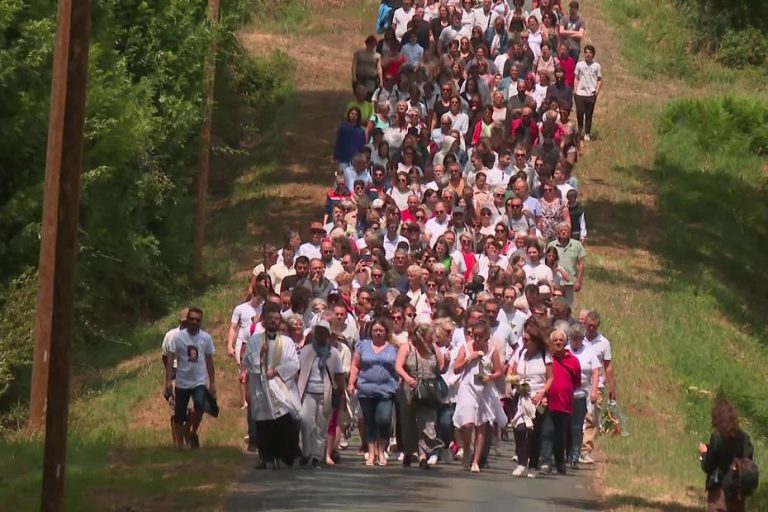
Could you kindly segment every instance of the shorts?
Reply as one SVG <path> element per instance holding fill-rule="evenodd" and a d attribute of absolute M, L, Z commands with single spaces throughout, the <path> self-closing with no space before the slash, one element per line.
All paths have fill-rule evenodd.
<path fill-rule="evenodd" d="M 201 385 L 191 389 L 175 388 L 175 421 L 178 423 L 184 423 L 187 419 L 187 406 L 190 398 L 191 398 L 196 412 L 202 412 L 205 407 L 206 395 L 207 389 L 205 385 Z"/>

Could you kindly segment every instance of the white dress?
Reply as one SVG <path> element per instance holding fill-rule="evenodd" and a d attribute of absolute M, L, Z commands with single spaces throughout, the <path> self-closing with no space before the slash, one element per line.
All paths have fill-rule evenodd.
<path fill-rule="evenodd" d="M 480 360 L 472 361 L 461 375 L 453 420 L 456 429 L 468 424 L 473 424 L 477 426 L 490 422 L 499 425 L 506 425 L 507 419 L 502 407 L 497 387 L 493 383 L 483 384 L 475 384 L 475 376 L 479 374 L 481 361 L 485 372 L 490 375 L 493 371 L 492 356 L 496 346 L 492 346 L 488 353 L 484 354 Z M 471 353 L 471 345 L 469 341 L 464 346 L 467 354 Z"/>

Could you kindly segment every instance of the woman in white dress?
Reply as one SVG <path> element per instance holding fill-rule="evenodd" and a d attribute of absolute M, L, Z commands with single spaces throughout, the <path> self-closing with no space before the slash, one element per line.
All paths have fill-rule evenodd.
<path fill-rule="evenodd" d="M 488 423 L 502 425 L 507 420 L 502 408 L 498 391 L 493 382 L 503 376 L 500 355 L 493 344 L 489 344 L 490 330 L 485 319 L 480 319 L 471 326 L 471 338 L 459 349 L 455 364 L 455 372 L 461 376 L 453 420 L 456 427 L 460 429 L 464 452 L 464 466 L 469 467 L 471 472 L 476 473 L 480 471 L 479 465 L 486 439 L 486 427 Z M 474 452 L 472 453 L 472 437 L 473 431 L 475 435 Z"/>

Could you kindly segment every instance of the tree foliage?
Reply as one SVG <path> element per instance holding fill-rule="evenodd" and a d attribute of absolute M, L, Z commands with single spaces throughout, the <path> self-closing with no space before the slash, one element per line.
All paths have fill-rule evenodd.
<path fill-rule="evenodd" d="M 195 178 L 202 116 L 204 65 L 212 34 L 205 0 L 95 0 L 89 67 L 82 188 L 77 316 L 78 341 L 96 340 L 104 330 L 139 313 L 159 314 L 174 294 L 186 286 L 185 276 L 189 267 Z M 34 309 L 35 270 L 38 258 L 56 8 L 55 2 L 36 0 L 4 0 L 0 5 L 0 152 L 0 326 L 6 327 L 0 335 L 0 400 L 19 370 L 28 364 L 31 353 L 30 309 Z M 263 108 L 283 99 L 291 68 L 273 66 L 275 57 L 258 60 L 246 55 L 233 33 L 247 19 L 251 1 L 240 0 L 224 5 L 223 17 L 217 33 L 220 63 L 230 70 L 216 87 L 240 96 L 243 108 Z"/>
<path fill-rule="evenodd" d="M 696 31 L 695 40 L 698 46 L 716 54 L 721 62 L 731 67 L 760 66 L 768 62 L 768 3 L 763 0 L 677 0 L 685 12 L 686 18 L 692 21 Z"/>

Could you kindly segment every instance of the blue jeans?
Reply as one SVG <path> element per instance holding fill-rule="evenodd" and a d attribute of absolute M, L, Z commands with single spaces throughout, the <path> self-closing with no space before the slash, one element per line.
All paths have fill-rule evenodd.
<path fill-rule="evenodd" d="M 566 447 L 566 440 L 568 432 L 571 426 L 570 419 L 570 415 L 560 412 L 547 411 L 543 419 L 543 426 L 541 436 L 541 450 L 540 455 L 541 463 L 551 466 L 554 458 L 554 464 L 559 468 L 563 467 L 565 463 Z"/>
<path fill-rule="evenodd" d="M 570 457 L 570 460 L 578 460 L 581 452 L 584 434 L 583 430 L 587 409 L 587 397 L 585 396 L 580 398 L 574 397 L 573 402 L 573 410 L 571 416 L 571 440 L 569 453 Z"/>
<path fill-rule="evenodd" d="M 393 403 L 393 397 L 359 397 L 359 401 L 362 411 L 365 429 L 365 441 L 368 443 L 374 443 L 381 440 L 388 441 L 391 431 L 391 423 Z"/>
<path fill-rule="evenodd" d="M 449 404 L 442 404 L 437 411 L 437 431 L 438 437 L 444 444 L 446 448 L 449 446 L 450 442 L 454 440 L 454 430 L 453 417 L 456 406 L 454 402 Z"/>

